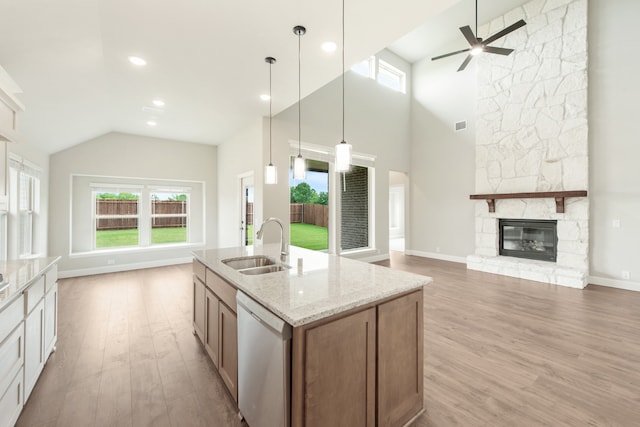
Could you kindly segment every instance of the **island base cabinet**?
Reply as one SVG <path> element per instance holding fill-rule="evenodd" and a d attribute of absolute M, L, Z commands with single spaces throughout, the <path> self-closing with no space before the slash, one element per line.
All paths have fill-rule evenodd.
<path fill-rule="evenodd" d="M 379 305 L 377 314 L 378 330 L 378 365 L 377 369 L 378 395 L 377 415 L 379 427 L 394 426 L 401 426 L 408 422 L 423 409 L 423 294 L 422 290 Z"/>
<path fill-rule="evenodd" d="M 374 307 L 350 315 L 311 327 L 294 328 L 294 337 L 292 407 L 292 426 L 346 426 L 375 426 L 376 313 Z"/>
<path fill-rule="evenodd" d="M 229 391 L 236 402 L 238 399 L 238 392 L 237 388 L 238 378 L 237 322 L 237 314 L 230 309 L 224 303 L 220 302 L 219 307 L 219 352 L 218 369 L 221 376 Z"/>
<path fill-rule="evenodd" d="M 46 360 L 53 351 L 54 348 L 57 341 L 57 317 L 58 313 L 57 309 L 58 305 L 58 286 L 56 282 L 54 284 L 45 296 L 45 306 L 44 310 L 45 316 L 44 332 L 45 348 L 44 359 Z"/>

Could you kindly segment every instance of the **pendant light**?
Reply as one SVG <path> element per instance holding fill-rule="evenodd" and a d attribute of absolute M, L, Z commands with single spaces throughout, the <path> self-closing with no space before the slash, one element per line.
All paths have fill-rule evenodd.
<path fill-rule="evenodd" d="M 277 167 L 272 164 L 272 83 L 271 70 L 272 66 L 276 61 L 276 59 L 272 57 L 266 57 L 265 62 L 269 63 L 269 164 L 265 166 L 265 184 L 277 184 Z"/>
<path fill-rule="evenodd" d="M 342 80 L 342 141 L 335 146 L 335 168 L 337 172 L 345 172 L 349 171 L 352 160 L 352 146 L 345 141 L 345 73 L 344 69 L 345 63 L 345 50 L 344 46 L 345 30 L 345 13 L 344 0 L 342 0 Z"/>
<path fill-rule="evenodd" d="M 301 36 L 306 33 L 306 28 L 302 26 L 295 26 L 293 29 L 294 34 L 298 35 L 298 72 L 299 76 L 298 83 L 298 99 L 299 97 L 298 106 L 298 155 L 294 161 L 294 171 L 293 175 L 294 179 L 305 179 L 306 174 L 305 171 L 305 161 L 301 154 L 301 85 L 300 48 L 300 44 Z"/>

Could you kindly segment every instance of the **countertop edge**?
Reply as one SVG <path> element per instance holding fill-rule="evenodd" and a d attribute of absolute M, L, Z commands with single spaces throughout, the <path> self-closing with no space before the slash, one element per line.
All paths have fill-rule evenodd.
<path fill-rule="evenodd" d="M 9 263 L 19 263 L 24 264 L 35 261 L 36 259 L 41 260 L 49 260 L 48 264 L 44 267 L 39 269 L 37 273 L 33 275 L 12 292 L 11 296 L 1 301 L 0 302 L 0 311 L 11 304 L 16 300 L 23 294 L 25 289 L 32 284 L 34 278 L 40 275 L 44 272 L 48 270 L 55 264 L 61 260 L 61 256 L 55 256 L 53 257 L 44 257 L 32 259 L 12 260 L 3 261 L 4 264 Z"/>

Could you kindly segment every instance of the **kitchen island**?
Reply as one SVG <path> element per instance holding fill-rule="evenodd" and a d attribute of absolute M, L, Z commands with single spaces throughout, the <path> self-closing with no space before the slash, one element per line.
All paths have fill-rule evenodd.
<path fill-rule="evenodd" d="M 236 292 L 241 291 L 292 327 L 290 377 L 290 425 L 295 426 L 347 425 L 352 426 L 400 426 L 408 423 L 423 411 L 423 286 L 431 282 L 431 278 L 323 253 L 292 247 L 286 264 L 292 267 L 265 274 L 245 274 L 251 271 L 231 268 L 224 260 L 265 255 L 278 264 L 280 248 L 277 244 L 255 247 L 214 249 L 194 252 L 194 299 L 193 322 L 195 331 L 202 341 L 234 399 L 238 400 L 237 371 Z"/>

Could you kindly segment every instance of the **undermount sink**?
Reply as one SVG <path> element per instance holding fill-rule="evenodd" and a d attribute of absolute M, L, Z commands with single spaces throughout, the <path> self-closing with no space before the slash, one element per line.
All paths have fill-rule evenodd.
<path fill-rule="evenodd" d="M 289 267 L 287 267 L 281 264 L 271 265 L 244 269 L 238 271 L 242 274 L 249 275 L 257 275 L 269 273 L 282 271 Z"/>
<path fill-rule="evenodd" d="M 265 255 L 255 255 L 253 256 L 249 256 L 230 258 L 221 260 L 221 262 L 234 269 L 240 270 L 257 267 L 272 266 L 277 262 L 274 259 Z"/>

